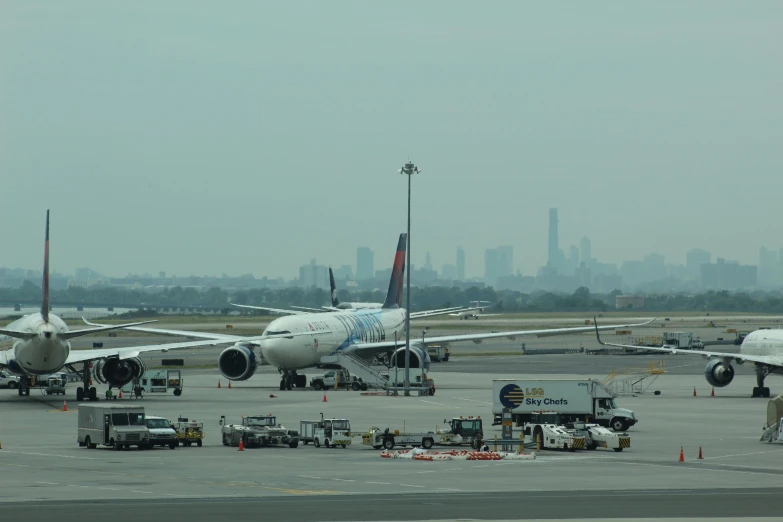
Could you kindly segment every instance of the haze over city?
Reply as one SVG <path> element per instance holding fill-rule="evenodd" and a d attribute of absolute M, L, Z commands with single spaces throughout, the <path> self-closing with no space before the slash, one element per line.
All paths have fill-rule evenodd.
<path fill-rule="evenodd" d="M 513 269 L 532 276 L 547 261 L 548 208 L 558 207 L 560 246 L 579 245 L 583 235 L 591 239 L 593 256 L 612 264 L 658 252 L 670 263 L 685 264 L 686 251 L 696 247 L 745 264 L 758 264 L 760 245 L 778 251 L 782 160 L 776 146 L 783 137 L 779 51 L 783 46 L 783 8 L 778 2 L 691 2 L 670 6 L 608 1 L 600 11 L 594 5 L 497 2 L 482 10 L 464 2 L 433 1 L 416 5 L 340 2 L 326 4 L 233 2 L 230 9 L 211 8 L 209 3 L 173 2 L 159 3 L 6 3 L 0 10 L 0 137 L 0 191 L 0 267 L 40 267 L 45 210 L 52 208 L 52 267 L 68 273 L 86 265 L 102 273 L 253 274 L 292 278 L 309 259 L 335 266 L 355 264 L 358 245 L 373 249 L 377 267 L 389 266 L 397 235 L 405 229 L 406 180 L 396 172 L 408 156 L 424 170 L 413 179 L 412 261 L 419 267 L 429 251 L 435 266 L 453 262 L 457 246 L 465 249 L 468 276 L 484 275 L 484 249 L 508 244 L 515 249 Z"/>

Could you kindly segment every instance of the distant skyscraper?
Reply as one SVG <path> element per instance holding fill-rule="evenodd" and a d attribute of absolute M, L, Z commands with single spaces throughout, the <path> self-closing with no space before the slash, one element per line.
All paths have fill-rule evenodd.
<path fill-rule="evenodd" d="M 458 247 L 456 253 L 456 276 L 457 280 L 464 281 L 465 279 L 465 255 L 464 251 L 462 247 Z"/>
<path fill-rule="evenodd" d="M 554 267 L 558 267 L 559 263 L 559 252 L 558 229 L 558 213 L 556 208 L 550 208 L 549 213 L 549 224 L 548 247 L 548 265 Z"/>
<path fill-rule="evenodd" d="M 456 279 L 457 271 L 455 265 L 450 264 L 446 264 L 442 266 L 441 275 L 442 279 L 448 280 L 452 280 Z"/>
<path fill-rule="evenodd" d="M 699 281 L 701 277 L 701 265 L 711 263 L 711 254 L 704 250 L 696 248 L 686 252 L 686 269 L 689 277 L 695 281 Z"/>
<path fill-rule="evenodd" d="M 569 267 L 568 265 L 569 270 L 573 270 L 579 268 L 579 249 L 573 244 L 569 249 L 569 257 L 568 261 Z"/>
<path fill-rule="evenodd" d="M 580 262 L 584 263 L 589 267 L 590 262 L 592 257 L 591 252 L 591 244 L 590 239 L 585 236 L 581 239 L 580 246 Z"/>
<path fill-rule="evenodd" d="M 497 249 L 487 249 L 485 252 L 485 273 L 484 278 L 487 285 L 494 285 L 497 281 L 499 270 L 499 261 Z"/>
<path fill-rule="evenodd" d="M 321 288 L 328 287 L 328 270 L 326 266 L 317 264 L 315 259 L 312 259 L 309 265 L 304 265 L 300 267 L 299 285 L 305 288 L 309 288 L 313 286 Z"/>
<path fill-rule="evenodd" d="M 425 262 L 423 268 L 426 270 L 433 270 L 431 259 L 431 256 L 429 252 L 427 252 L 425 258 Z"/>
<path fill-rule="evenodd" d="M 504 277 L 512 275 L 514 271 L 513 266 L 513 246 L 500 246 L 497 248 L 498 262 L 498 277 Z"/>
<path fill-rule="evenodd" d="M 360 281 L 363 280 L 373 279 L 375 275 L 374 262 L 374 252 L 367 247 L 359 247 L 357 250 L 357 257 L 356 280 Z"/>

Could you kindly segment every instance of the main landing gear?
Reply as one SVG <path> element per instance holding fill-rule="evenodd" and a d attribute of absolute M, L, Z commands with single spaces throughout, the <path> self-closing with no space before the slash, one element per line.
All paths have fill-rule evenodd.
<path fill-rule="evenodd" d="M 30 389 L 31 381 L 30 377 L 25 375 L 21 375 L 19 381 L 17 391 L 19 396 L 30 396 Z"/>
<path fill-rule="evenodd" d="M 294 370 L 279 370 L 281 373 L 281 379 L 279 389 L 281 390 L 292 390 L 294 386 L 298 388 L 305 388 L 307 384 L 305 375 L 300 375 Z"/>
<path fill-rule="evenodd" d="M 96 387 L 91 386 L 90 369 L 89 362 L 85 362 L 81 373 L 82 375 L 82 387 L 77 388 L 76 393 L 77 402 L 85 400 L 94 401 L 98 400 Z M 75 373 L 79 373 L 71 365 L 70 369 Z"/>
<path fill-rule="evenodd" d="M 769 369 L 765 366 L 761 365 L 756 365 L 755 371 L 756 369 L 757 382 L 758 386 L 753 388 L 752 397 L 757 397 L 770 398 L 770 390 L 768 387 L 764 387 L 764 381 L 766 377 L 769 373 Z"/>

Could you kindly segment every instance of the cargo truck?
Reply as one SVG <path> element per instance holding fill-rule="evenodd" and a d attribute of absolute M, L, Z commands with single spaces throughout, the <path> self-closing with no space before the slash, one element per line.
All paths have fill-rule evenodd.
<path fill-rule="evenodd" d="M 148 447 L 150 440 L 150 434 L 146 422 L 144 407 L 110 404 L 79 404 L 78 417 L 77 441 L 79 446 L 94 449 L 99 443 L 119 450 L 133 446 L 137 446 L 140 450 Z"/>
<path fill-rule="evenodd" d="M 503 408 L 511 409 L 512 419 L 519 427 L 530 421 L 533 413 L 545 410 L 558 412 L 565 423 L 581 420 L 609 427 L 617 432 L 624 431 L 638 422 L 634 412 L 627 409 L 619 408 L 613 395 L 602 383 L 588 379 L 493 379 L 493 410 L 494 418 L 493 425 L 500 425 Z"/>

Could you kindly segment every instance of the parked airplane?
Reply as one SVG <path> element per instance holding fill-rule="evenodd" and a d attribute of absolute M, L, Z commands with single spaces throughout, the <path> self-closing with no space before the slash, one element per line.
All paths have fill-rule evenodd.
<path fill-rule="evenodd" d="M 219 355 L 218 366 L 222 376 L 232 380 L 248 380 L 255 372 L 258 364 L 254 349 L 258 345 L 264 358 L 282 373 L 280 388 L 306 387 L 306 377 L 297 371 L 320 365 L 323 357 L 346 353 L 367 360 L 380 353 L 392 353 L 390 360 L 404 360 L 405 346 L 404 334 L 406 310 L 402 308 L 402 285 L 405 266 L 406 234 L 400 234 L 386 298 L 381 308 L 327 312 L 319 314 L 291 315 L 272 320 L 261 337 L 253 342 L 231 335 L 130 326 L 128 330 L 237 342 Z M 526 330 L 427 337 L 426 343 L 440 343 L 466 341 L 481 342 L 486 339 L 499 338 L 513 339 L 524 335 L 549 336 L 593 331 L 591 326 L 543 330 Z M 410 367 L 428 369 L 430 362 L 424 342 L 418 339 L 411 339 L 409 358 Z M 601 327 L 606 330 L 639 326 L 647 323 L 630 325 L 617 325 Z"/>
<path fill-rule="evenodd" d="M 189 342 L 107 349 L 71 350 L 70 340 L 77 337 L 112 330 L 142 325 L 153 321 L 148 321 L 106 326 L 100 325 L 81 330 L 71 331 L 60 317 L 50 313 L 49 293 L 49 212 L 47 209 L 42 292 L 42 304 L 39 312 L 23 316 L 0 330 L 0 337 L 16 339 L 11 349 L 0 351 L 0 366 L 20 376 L 17 390 L 20 396 L 28 396 L 33 378 L 54 373 L 65 367 L 79 374 L 72 365 L 82 363 L 83 386 L 77 389 L 77 400 L 97 400 L 96 388 L 90 386 L 90 363 L 95 360 L 94 371 L 96 380 L 119 388 L 144 372 L 144 365 L 137 355 L 151 351 L 161 351 L 198 346 L 226 344 L 218 340 Z"/>
<path fill-rule="evenodd" d="M 490 302 L 486 301 L 471 301 L 470 303 L 472 306 L 475 302 L 475 307 L 470 308 L 451 313 L 448 315 L 457 317 L 461 320 L 466 320 L 473 318 L 477 320 L 481 317 L 488 317 L 501 315 L 503 314 L 485 314 L 483 313 L 485 306 L 482 306 L 482 303 L 491 304 Z"/>
<path fill-rule="evenodd" d="M 725 387 L 731 383 L 735 373 L 732 362 L 742 366 L 746 361 L 754 364 L 757 381 L 757 386 L 752 389 L 752 397 L 770 397 L 770 389 L 764 386 L 765 378 L 770 374 L 783 375 L 783 330 L 773 330 L 767 329 L 754 331 L 748 334 L 741 343 L 739 353 L 711 352 L 712 351 L 629 345 L 606 343 L 601 340 L 596 322 L 596 335 L 600 345 L 675 354 L 699 356 L 709 360 L 705 369 L 705 377 L 708 383 L 717 387 Z"/>
<path fill-rule="evenodd" d="M 329 266 L 330 293 L 332 302 L 331 310 L 335 311 L 338 310 L 365 309 L 381 309 L 384 303 L 361 302 L 346 302 L 340 303 L 332 269 Z"/>

